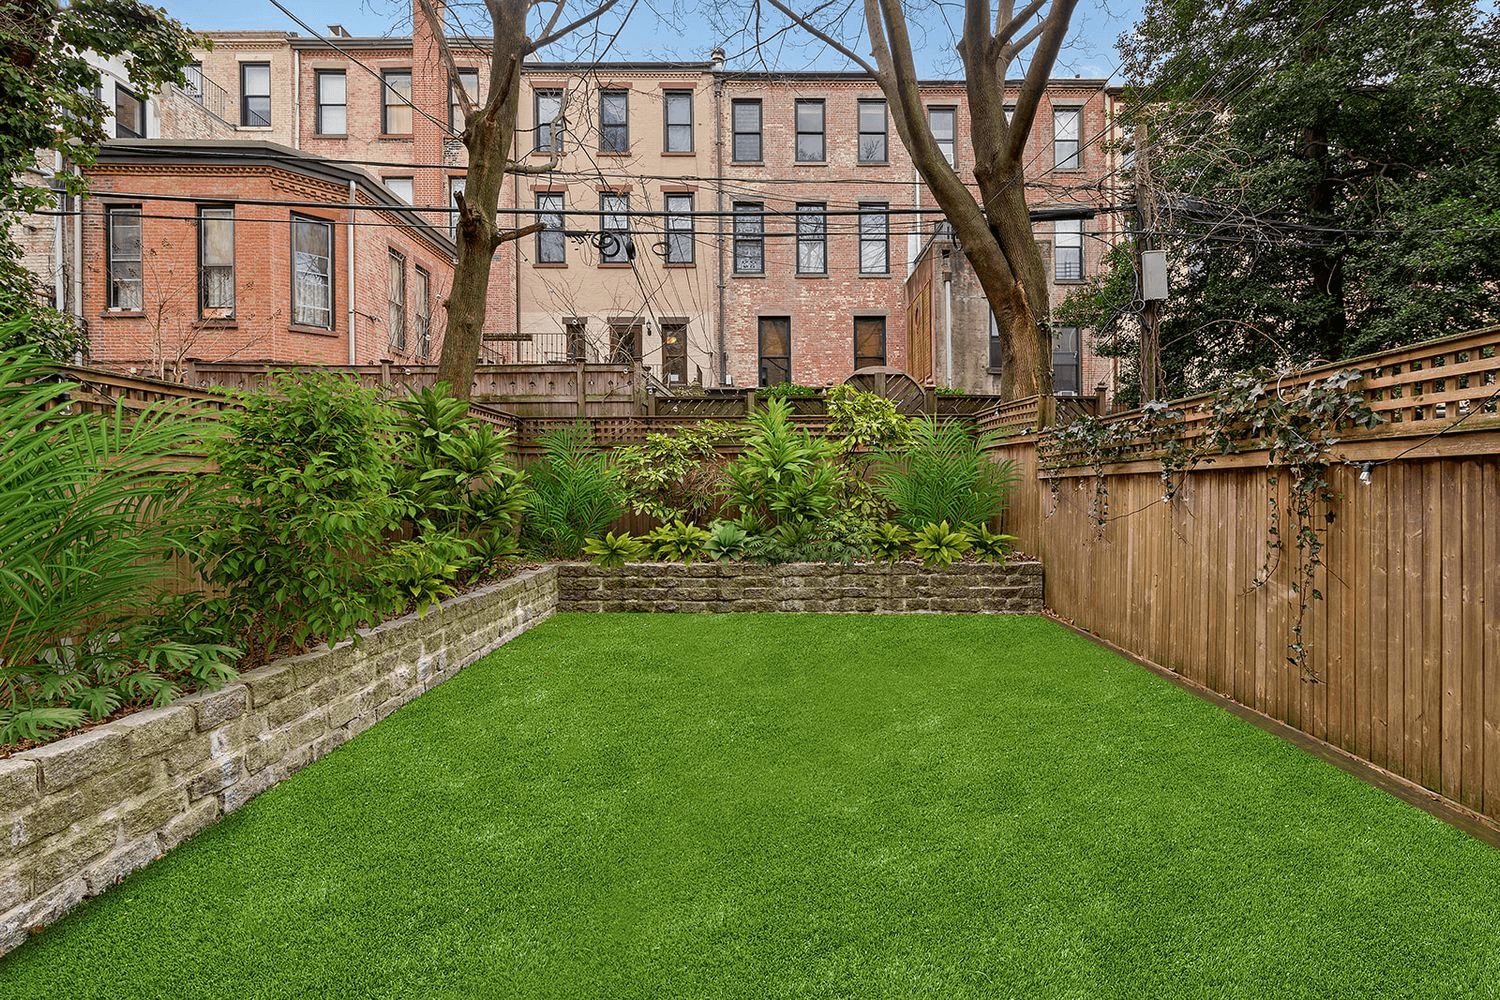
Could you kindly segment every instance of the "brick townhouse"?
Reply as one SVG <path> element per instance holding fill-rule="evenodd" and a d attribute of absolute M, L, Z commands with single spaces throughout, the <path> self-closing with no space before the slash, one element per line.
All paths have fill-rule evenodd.
<path fill-rule="evenodd" d="M 548 221 L 549 230 L 501 248 L 494 259 L 484 362 L 636 359 L 665 384 L 835 383 L 860 367 L 883 365 L 911 371 L 922 381 L 984 392 L 995 388 L 987 307 L 897 135 L 879 89 L 863 74 L 735 72 L 715 53 L 705 62 L 532 63 L 525 67 L 515 159 L 552 171 L 512 177 L 500 209 L 507 221 Z M 189 91 L 221 125 L 217 135 L 295 149 L 304 171 L 320 160 L 333 177 L 359 173 L 361 197 L 408 203 L 431 227 L 447 229 L 454 191 L 462 188 L 466 153 L 456 136 L 463 113 L 419 16 L 413 38 L 351 38 L 335 27 L 325 40 L 275 32 L 217 32 L 191 71 Z M 1052 80 L 1031 134 L 1028 202 L 1043 213 L 1103 205 L 1115 166 L 1104 142 L 1113 96 L 1101 80 Z M 1094 269 L 1118 223 L 1115 215 L 1036 222 L 1057 301 Z M 972 176 L 967 97 L 961 82 L 922 83 L 931 126 L 961 176 Z M 236 356 L 284 360 L 344 360 L 332 343 L 292 329 L 283 316 Z M 1087 332 L 1063 330 L 1054 353 L 1059 388 L 1087 392 L 1109 371 L 1089 350 Z M 91 307 L 85 311 L 103 355 L 129 352 L 120 339 L 144 335 L 147 324 L 122 322 Z M 267 199 L 263 176 L 242 173 L 238 195 L 226 175 L 201 191 L 206 202 Z M 465 87 L 480 97 L 487 82 L 487 53 L 459 42 L 454 49 Z M 137 168 L 197 197 L 203 180 L 179 162 L 149 165 L 137 160 Z M 391 340 L 357 318 L 353 345 L 358 362 Z M 441 253 L 434 254 L 429 288 L 446 287 Z M 428 321 L 435 351 L 444 317 L 435 303 Z M 240 326 L 259 329 L 269 318 L 247 316 Z M 102 245 L 85 254 L 106 268 Z M 329 203 L 349 199 L 328 189 Z"/>

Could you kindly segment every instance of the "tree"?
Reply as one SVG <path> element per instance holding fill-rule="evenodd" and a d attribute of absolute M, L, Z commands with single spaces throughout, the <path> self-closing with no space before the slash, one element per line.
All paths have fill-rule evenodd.
<path fill-rule="evenodd" d="M 1167 251 L 1173 286 L 1161 323 L 1161 357 L 1169 392 L 1209 389 L 1228 375 L 1259 364 L 1336 360 L 1500 321 L 1500 56 L 1500 21 L 1469 0 L 1368 0 L 1310 4 L 1297 0 L 1229 0 L 1206 10 L 1195 0 L 1151 0 L 1135 33 L 1121 40 L 1130 80 L 1122 114 L 1150 167 L 1152 182 L 1142 193 L 1157 209 L 1156 242 Z M 1114 329 L 1117 350 L 1133 349 L 1133 262 L 1126 257 L 1091 290 L 1066 306 L 1081 320 L 1102 329 L 1114 315 L 1127 318 Z"/>
<path fill-rule="evenodd" d="M 58 152 L 74 164 L 90 165 L 104 136 L 101 125 L 107 109 L 97 96 L 102 77 L 84 53 L 107 57 L 125 56 L 133 86 L 148 94 L 167 82 L 183 84 L 182 68 L 190 62 L 194 36 L 163 11 L 132 0 L 70 0 L 65 6 L 53 0 L 0 0 L 0 126 L 0 171 L 13 182 L 0 189 L 0 279 L 0 322 L 9 333 L 0 348 L 15 346 L 16 341 L 33 341 L 57 357 L 81 346 L 80 333 L 68 318 L 41 305 L 34 277 L 21 266 L 21 251 L 10 233 L 9 220 L 15 216 L 56 206 L 57 189 L 25 179 L 43 153 Z M 75 172 L 64 172 L 53 180 L 64 194 L 75 196 L 84 193 L 83 179 Z"/>
<path fill-rule="evenodd" d="M 469 155 L 464 191 L 457 193 L 458 219 L 456 230 L 457 256 L 452 287 L 445 303 L 447 319 L 437 378 L 453 387 L 454 396 L 468 399 L 482 341 L 492 257 L 500 246 L 540 230 L 540 223 L 520 228 L 501 228 L 496 220 L 500 193 L 506 175 L 543 172 L 556 168 L 556 159 L 545 165 L 522 165 L 511 160 L 519 104 L 522 61 L 528 56 L 594 22 L 614 7 L 618 0 L 602 0 L 581 16 L 561 26 L 566 0 L 485 0 L 483 7 L 488 19 L 490 51 L 488 89 L 483 104 L 478 106 L 462 84 L 449 37 L 450 29 L 470 40 L 462 26 L 449 26 L 449 13 L 439 0 L 417 0 L 418 11 L 435 43 L 439 59 L 467 120 L 460 137 Z M 527 32 L 533 14 L 550 8 L 534 39 Z"/>
<path fill-rule="evenodd" d="M 1078 0 L 1029 0 L 1017 11 L 1013 0 L 964 0 L 962 32 L 956 45 L 965 73 L 979 200 L 949 164 L 931 132 L 921 94 L 906 11 L 898 0 L 863 0 L 863 20 L 874 62 L 859 54 L 839 36 L 836 22 L 846 7 L 828 1 L 807 14 L 798 14 L 780 0 L 767 0 L 778 11 L 871 75 L 884 93 L 898 133 L 919 172 L 951 226 L 995 314 L 1002 352 L 1001 394 L 1008 399 L 1052 392 L 1050 305 L 1046 268 L 1032 231 L 1026 201 L 1025 155 L 1028 136 Z M 1006 113 L 1006 78 L 1011 65 L 1029 54 L 1023 81 L 1008 120 Z"/>

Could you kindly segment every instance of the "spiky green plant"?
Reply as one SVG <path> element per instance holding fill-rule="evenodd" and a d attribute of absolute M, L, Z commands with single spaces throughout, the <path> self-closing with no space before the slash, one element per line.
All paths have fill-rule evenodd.
<path fill-rule="evenodd" d="M 973 553 L 978 561 L 985 562 L 995 561 L 1003 562 L 1011 552 L 1017 539 L 1015 535 L 992 533 L 986 525 L 969 523 L 964 525 L 962 530 L 971 543 Z"/>
<path fill-rule="evenodd" d="M 660 526 L 647 535 L 646 544 L 654 558 L 667 561 L 678 561 L 689 564 L 705 554 L 705 546 L 712 536 L 709 530 L 678 520 L 666 525 Z"/>
<path fill-rule="evenodd" d="M 717 561 L 738 559 L 744 555 L 748 534 L 738 525 L 733 522 L 719 521 L 710 526 L 710 536 L 704 543 L 704 551 L 711 558 Z"/>
<path fill-rule="evenodd" d="M 947 521 L 927 525 L 917 532 L 912 543 L 912 547 L 917 556 L 929 567 L 937 566 L 946 567 L 963 558 L 972 545 L 968 537 L 962 530 L 952 530 Z"/>
<path fill-rule="evenodd" d="M 878 561 L 897 562 L 907 553 L 914 538 L 914 534 L 902 525 L 886 522 L 875 526 L 869 533 L 869 547 Z"/>
<path fill-rule="evenodd" d="M 104 414 L 74 412 L 67 395 L 79 386 L 61 380 L 32 352 L 0 355 L 0 658 L 0 745 L 43 738 L 132 704 L 163 704 L 185 686 L 213 686 L 231 677 L 238 651 L 221 642 L 179 642 L 155 632 L 153 620 L 167 575 L 165 557 L 187 551 L 204 520 L 205 482 L 184 469 L 200 464 L 214 425 L 190 419 L 173 406 L 159 405 L 134 414 L 121 405 Z"/>
<path fill-rule="evenodd" d="M 913 422 L 910 443 L 902 449 L 882 453 L 875 463 L 874 490 L 897 511 L 897 521 L 915 531 L 934 523 L 988 523 L 1002 513 L 1019 478 L 1012 462 L 994 462 L 984 453 L 992 438 L 972 436 L 962 424 L 923 419 Z"/>
<path fill-rule="evenodd" d="M 749 418 L 750 428 L 740 458 L 726 469 L 726 508 L 737 512 L 743 527 L 767 532 L 785 527 L 796 531 L 814 528 L 834 510 L 837 500 L 838 472 L 833 463 L 833 445 L 791 425 L 791 406 L 782 399 L 772 399 Z"/>
<path fill-rule="evenodd" d="M 644 543 L 627 532 L 621 533 L 608 532 L 603 538 L 591 538 L 586 541 L 583 551 L 595 565 L 605 568 L 618 568 L 629 562 L 639 558 L 645 549 Z"/>
<path fill-rule="evenodd" d="M 607 455 L 595 447 L 589 426 L 581 421 L 569 427 L 540 435 L 538 442 L 544 454 L 526 469 L 527 499 L 530 511 L 522 527 L 522 542 L 530 551 L 547 558 L 575 558 L 583 552 L 587 539 L 600 537 L 611 524 L 625 513 L 627 494 Z"/>

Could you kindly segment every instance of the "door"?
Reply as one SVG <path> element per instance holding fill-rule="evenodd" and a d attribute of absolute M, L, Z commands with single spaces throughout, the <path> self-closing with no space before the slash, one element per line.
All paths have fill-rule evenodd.
<path fill-rule="evenodd" d="M 759 384 L 764 387 L 791 381 L 790 350 L 790 317 L 760 317 L 759 322 Z"/>

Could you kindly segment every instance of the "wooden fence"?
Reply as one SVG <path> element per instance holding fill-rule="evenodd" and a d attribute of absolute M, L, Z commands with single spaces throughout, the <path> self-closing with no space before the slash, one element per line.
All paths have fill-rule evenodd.
<path fill-rule="evenodd" d="M 1038 468 L 1037 437 L 1008 438 L 992 454 L 1016 462 L 1023 478 L 1007 517 L 1009 530 L 1046 564 L 1046 604 L 1055 614 L 1203 687 L 1391 772 L 1493 822 L 1500 817 L 1500 413 L 1500 329 L 1491 329 L 1331 367 L 1282 383 L 1281 389 L 1352 366 L 1366 374 L 1355 386 L 1387 421 L 1373 430 L 1349 434 L 1337 445 L 1330 480 L 1338 499 L 1313 513 L 1318 526 L 1331 514 L 1314 583 L 1325 599 L 1310 601 L 1305 622 L 1308 676 L 1288 652 L 1301 601 L 1292 593 L 1298 555 L 1293 546 L 1288 476 L 1283 468 L 1272 484 L 1265 450 L 1227 456 L 1187 473 L 1173 499 L 1164 501 L 1160 464 L 1143 455 L 1103 467 L 1108 521 L 1095 524 L 1095 475 L 1091 468 Z M 1202 428 L 1201 400 L 1187 400 L 1188 435 Z M 1273 500 L 1285 549 L 1268 551 Z"/>

